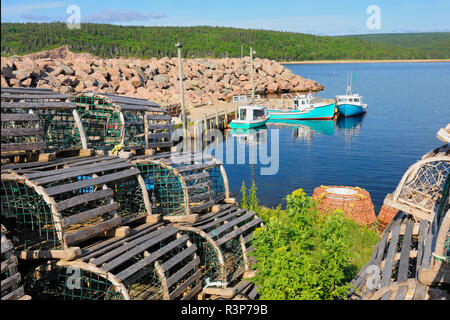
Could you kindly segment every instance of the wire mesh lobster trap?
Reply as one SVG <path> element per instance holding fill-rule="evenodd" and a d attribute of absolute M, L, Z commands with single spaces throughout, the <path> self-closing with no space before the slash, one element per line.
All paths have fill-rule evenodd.
<path fill-rule="evenodd" d="M 84 256 L 72 261 L 53 261 L 39 267 L 27 276 L 26 287 L 31 294 L 39 292 L 39 298 L 53 298 L 68 300 L 127 300 L 192 299 L 201 289 L 202 285 L 200 280 L 199 261 L 197 254 L 197 247 L 190 242 L 189 238 L 171 226 L 150 225 L 143 225 L 133 230 L 127 238 L 97 244 L 91 248 L 87 248 Z"/>
<path fill-rule="evenodd" d="M 20 258 L 53 258 L 72 257 L 79 254 L 78 248 L 72 246 L 103 234 L 121 225 L 151 216 L 151 209 L 145 184 L 138 169 L 134 168 L 128 161 L 115 157 L 75 157 L 73 158 L 64 158 L 45 163 L 36 163 L 13 164 L 2 166 L 1 177 L 1 196 L 2 219 L 9 225 L 15 239 L 15 249 L 23 252 Z"/>
<path fill-rule="evenodd" d="M 81 93 L 76 95 L 71 99 L 76 105 L 86 132 L 87 139 L 89 147 L 97 149 L 110 150 L 119 145 L 123 145 L 126 151 L 135 150 L 140 150 L 156 148 L 166 148 L 172 146 L 171 137 L 173 126 L 171 119 L 166 110 L 162 109 L 158 104 L 143 99 L 131 98 L 123 96 L 101 93 Z"/>
<path fill-rule="evenodd" d="M 235 205 L 227 204 L 222 206 L 218 212 L 212 212 L 201 217 L 201 220 L 193 224 L 177 224 L 176 227 L 188 233 L 191 240 L 199 249 L 199 253 L 201 264 L 202 278 L 208 282 L 219 282 L 223 288 L 238 279 L 243 275 L 245 271 L 249 271 L 253 260 L 248 255 L 250 242 L 254 231 L 258 226 L 262 226 L 262 220 L 258 217 L 254 211 L 248 211 L 245 209 L 240 209 Z"/>
<path fill-rule="evenodd" d="M 450 171 L 450 147 L 447 145 L 437 149 L 435 153 L 415 163 L 407 169 L 393 194 L 386 196 L 384 203 L 388 206 L 398 209 L 413 215 L 418 219 L 426 219 L 432 221 L 435 204 L 439 202 L 442 196 L 443 185 Z"/>
<path fill-rule="evenodd" d="M 68 96 L 57 93 L 49 89 L 23 88 L 1 88 L 1 137 L 2 157 L 22 155 L 36 154 L 40 152 L 52 152 L 70 149 L 87 149 L 87 144 L 84 132 L 75 104 L 68 101 Z"/>
<path fill-rule="evenodd" d="M 148 190 L 151 195 L 152 203 L 155 204 L 154 212 L 163 215 L 163 218 L 168 219 L 173 216 L 193 216 L 212 207 L 217 201 L 229 198 L 229 189 L 227 177 L 223 165 L 212 157 L 204 157 L 198 161 L 192 161 L 192 155 L 186 156 L 180 155 L 171 157 L 170 153 L 163 153 L 152 156 L 148 156 L 136 157 L 131 160 L 135 167 L 139 169 L 144 180 Z"/>

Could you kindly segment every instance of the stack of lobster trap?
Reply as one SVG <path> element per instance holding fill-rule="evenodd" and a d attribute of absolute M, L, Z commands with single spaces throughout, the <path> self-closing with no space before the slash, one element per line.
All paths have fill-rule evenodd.
<path fill-rule="evenodd" d="M 113 95 L 86 93 L 68 96 L 45 89 L 21 88 L 1 88 L 1 152 L 2 293 L 2 299 L 74 299 L 78 300 L 155 299 L 256 298 L 258 289 L 246 279 L 252 276 L 251 238 L 255 228 L 262 226 L 262 220 L 253 212 L 238 208 L 235 199 L 231 197 L 225 170 L 221 163 L 212 157 L 198 157 L 192 154 L 173 154 L 171 117 L 159 105 L 145 100 Z"/>
<path fill-rule="evenodd" d="M 437 137 L 446 144 L 424 155 L 421 160 L 410 166 L 399 183 L 395 191 L 386 197 L 384 204 L 399 211 L 383 232 L 381 241 L 376 245 L 370 260 L 360 271 L 351 283 L 353 288 L 348 296 L 353 299 L 376 300 L 446 300 L 450 298 L 448 294 L 450 285 L 450 170 L 450 124 L 438 132 Z"/>

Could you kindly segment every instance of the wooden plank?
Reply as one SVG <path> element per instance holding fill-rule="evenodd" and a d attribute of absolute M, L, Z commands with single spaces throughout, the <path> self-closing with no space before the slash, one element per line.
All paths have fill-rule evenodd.
<path fill-rule="evenodd" d="M 13 255 L 4 261 L 1 262 L 1 273 L 7 272 L 5 271 L 7 270 L 16 267 L 18 263 L 17 257 Z M 5 254 L 5 252 L 2 252 L 2 254 Z"/>
<path fill-rule="evenodd" d="M 12 93 L 8 94 L 3 94 L 1 97 L 2 100 L 11 99 L 21 99 L 19 100 L 26 99 L 38 99 L 36 100 L 45 99 L 53 99 L 64 100 L 69 98 L 69 96 L 68 95 L 58 94 L 59 93 L 51 94 L 31 94 Z"/>
<path fill-rule="evenodd" d="M 148 114 L 148 119 L 151 120 L 159 120 L 157 121 L 164 120 L 171 120 L 171 116 L 169 115 L 162 115 Z"/>
<path fill-rule="evenodd" d="M 399 287 L 395 296 L 394 300 L 404 300 L 405 298 L 408 287 L 408 285 L 406 284 Z"/>
<path fill-rule="evenodd" d="M 170 231 L 172 230 L 166 230 L 166 232 L 159 235 L 155 237 L 153 237 L 146 241 L 141 243 L 130 249 L 116 258 L 103 265 L 102 270 L 109 271 L 122 264 L 137 254 L 141 253 L 141 252 L 145 251 L 152 246 L 176 234 L 176 230 Z M 137 267 L 141 264 L 145 264 L 146 258 L 139 261 L 139 262 L 128 268 L 120 273 L 123 275 L 127 274 L 126 270 L 130 271 Z M 176 239 L 180 241 L 182 240 Z"/>
<path fill-rule="evenodd" d="M 258 293 L 259 286 L 257 286 L 255 285 L 252 290 L 248 295 L 249 298 L 252 299 L 256 299 L 256 297 Z"/>
<path fill-rule="evenodd" d="M 31 143 L 21 143 L 1 144 L 1 146 L 2 152 L 11 151 L 16 151 L 27 150 L 25 151 L 32 150 L 41 150 L 46 148 L 47 146 L 45 142 L 35 142 Z"/>
<path fill-rule="evenodd" d="M 56 203 L 56 207 L 58 211 L 62 211 L 73 207 L 82 204 L 92 201 L 113 196 L 114 193 L 112 189 L 108 188 L 109 189 L 103 189 L 73 197 Z"/>
<path fill-rule="evenodd" d="M 171 123 L 168 123 L 164 124 L 149 124 L 148 127 L 149 130 L 158 130 L 173 129 L 174 125 Z"/>
<path fill-rule="evenodd" d="M 425 220 L 421 220 L 420 223 L 419 231 L 418 248 L 418 252 L 416 262 L 416 278 L 418 277 L 418 273 L 422 262 L 424 248 L 425 240 L 429 225 L 429 222 Z"/>
<path fill-rule="evenodd" d="M 207 162 L 199 164 L 192 164 L 184 166 L 176 167 L 175 168 L 177 172 L 182 173 L 188 172 L 191 171 L 195 171 L 206 170 L 217 166 L 220 165 L 213 161 L 209 161 L 211 162 Z"/>
<path fill-rule="evenodd" d="M 229 241 L 229 240 L 238 236 L 250 228 L 262 222 L 261 218 L 257 218 L 242 226 L 228 233 L 216 241 L 217 246 L 219 246 Z"/>
<path fill-rule="evenodd" d="M 133 111 L 152 112 L 156 112 L 167 113 L 162 108 L 153 106 L 144 105 L 130 104 L 124 103 L 120 103 L 119 106 L 122 111 Z"/>
<path fill-rule="evenodd" d="M 401 251 L 398 271 L 397 282 L 400 283 L 406 281 L 408 276 L 409 262 L 411 246 L 414 223 L 413 221 L 409 221 L 406 226 L 405 232 L 403 238 Z"/>
<path fill-rule="evenodd" d="M 389 235 L 391 229 L 386 229 L 386 231 L 380 243 L 377 254 L 375 262 L 375 264 L 380 265 L 383 258 L 384 258 L 384 254 L 387 241 L 387 239 Z"/>
<path fill-rule="evenodd" d="M 138 233 L 125 239 L 113 244 L 106 246 L 106 247 L 96 251 L 83 258 L 84 261 L 88 257 L 92 265 L 99 266 L 119 256 L 126 251 L 131 249 L 142 243 L 159 235 L 163 233 L 173 235 L 178 231 L 173 228 L 169 227 L 164 227 L 159 229 L 149 228 L 149 230 L 138 231 Z"/>
<path fill-rule="evenodd" d="M 257 214 L 253 211 L 250 211 L 245 214 L 231 221 L 224 224 L 219 227 L 212 230 L 207 234 L 212 237 L 213 237 L 217 236 L 226 230 L 231 228 L 239 223 L 251 218 Z"/>
<path fill-rule="evenodd" d="M 394 259 L 399 238 L 400 221 L 396 221 L 396 222 L 393 226 L 392 232 L 392 236 L 390 240 L 390 246 L 389 244 L 388 254 L 385 260 L 386 261 L 385 266 L 382 273 L 383 273 L 381 281 L 381 286 L 382 288 L 387 286 L 390 282 L 391 278 Z"/>
<path fill-rule="evenodd" d="M 214 295 L 222 297 L 226 299 L 230 299 L 234 296 L 236 295 L 236 289 L 232 287 L 223 288 L 209 287 L 207 289 L 206 287 L 203 291 L 205 294 Z"/>
<path fill-rule="evenodd" d="M 148 148 L 160 148 L 169 147 L 173 146 L 173 142 L 159 142 L 155 143 L 150 143 L 148 144 Z"/>
<path fill-rule="evenodd" d="M 215 195 L 215 191 L 213 190 L 209 190 L 211 191 L 204 192 L 197 194 L 189 196 L 189 202 L 192 203 L 200 202 L 200 201 L 208 199 L 208 200 Z"/>
<path fill-rule="evenodd" d="M 189 193 L 194 192 L 195 192 L 202 189 L 209 188 L 212 186 L 212 181 L 209 180 L 209 181 L 199 183 L 194 185 L 188 186 L 187 185 L 187 190 Z"/>
<path fill-rule="evenodd" d="M 191 214 L 195 213 L 200 212 L 210 207 L 211 207 L 216 204 L 216 201 L 214 200 L 212 200 L 205 203 L 194 207 L 190 207 Z"/>
<path fill-rule="evenodd" d="M 429 268 L 431 263 L 432 247 L 433 235 L 432 231 L 433 227 L 430 223 L 428 230 L 428 232 L 424 238 L 424 246 L 422 258 L 421 268 Z"/>
<path fill-rule="evenodd" d="M 22 88 L 16 87 L 18 88 L 13 88 L 1 87 L 0 92 L 3 93 L 26 93 L 37 94 L 41 93 L 43 94 L 47 94 L 55 92 L 53 89 L 43 88 Z"/>
<path fill-rule="evenodd" d="M 416 287 L 414 295 L 413 300 L 425 300 L 426 293 L 426 289 L 429 288 L 424 284 L 418 282 Z"/>
<path fill-rule="evenodd" d="M 181 300 L 191 300 L 197 293 L 201 291 L 202 287 L 202 282 L 200 281 L 190 292 L 181 298 Z"/>
<path fill-rule="evenodd" d="M 2 296 L 1 300 L 17 300 L 21 299 L 25 295 L 23 286 L 21 286 L 19 287 L 13 291 L 3 296 Z"/>
<path fill-rule="evenodd" d="M 63 227 L 66 227 L 74 224 L 78 224 L 86 221 L 95 217 L 100 216 L 106 213 L 114 211 L 119 209 L 119 205 L 116 201 L 112 203 L 107 205 L 94 208 L 90 210 L 79 213 L 65 218 L 63 218 L 61 222 Z"/>
<path fill-rule="evenodd" d="M 54 171 L 54 175 L 46 177 L 41 178 L 34 180 L 34 184 L 41 185 L 49 183 L 77 177 L 82 176 L 87 176 L 92 174 L 114 170 L 125 169 L 132 167 L 132 164 L 123 160 L 117 163 L 110 164 L 106 162 L 102 165 L 95 166 L 91 166 L 85 169 L 79 169 L 72 170 L 66 173 L 60 173 L 58 169 Z"/>
<path fill-rule="evenodd" d="M 167 261 L 162 264 L 161 265 L 161 266 L 165 272 L 169 270 L 177 264 L 179 263 L 186 258 L 193 254 L 197 251 L 197 246 L 194 244 L 189 247 L 185 249 Z"/>
<path fill-rule="evenodd" d="M 44 129 L 42 128 L 2 128 L 1 131 L 1 135 L 4 136 L 26 136 L 43 135 L 44 133 Z"/>
<path fill-rule="evenodd" d="M 201 258 L 197 257 L 194 259 L 182 268 L 180 269 L 167 279 L 166 283 L 167 287 L 168 288 L 169 288 L 184 277 L 186 274 L 197 266 L 200 262 L 200 259 Z"/>
<path fill-rule="evenodd" d="M 170 139 L 171 137 L 171 133 L 149 133 L 148 136 L 149 140 L 153 140 Z"/>
<path fill-rule="evenodd" d="M 1 291 L 3 292 L 11 288 L 20 283 L 21 279 L 21 277 L 20 273 L 16 273 L 12 275 L 11 275 L 7 278 L 1 281 Z"/>
<path fill-rule="evenodd" d="M 144 258 L 116 275 L 122 281 L 128 278 L 142 269 L 163 255 L 189 240 L 189 238 L 185 235 L 180 237 L 154 252 Z M 105 265 L 102 269 L 106 268 L 111 271 L 111 266 L 117 266 L 119 262 L 123 260 L 121 255 L 121 259 L 109 264 Z M 135 255 L 130 256 L 128 252 L 126 254 L 126 261 L 130 258 Z M 133 250 L 134 253 L 137 250 Z"/>
<path fill-rule="evenodd" d="M 121 224 L 122 221 L 120 217 L 116 217 L 96 225 L 65 235 L 64 239 L 67 244 L 73 244 L 82 241 L 86 240 L 92 237 L 102 233 L 116 226 Z"/>
<path fill-rule="evenodd" d="M 191 276 L 184 282 L 170 293 L 169 295 L 169 299 L 171 300 L 175 299 L 181 295 L 186 289 L 189 286 L 194 282 L 200 278 L 201 274 L 201 270 L 199 270 L 196 272 Z"/>
<path fill-rule="evenodd" d="M 16 121 L 39 121 L 40 119 L 38 114 L 36 113 L 33 114 L 29 113 L 19 114 L 1 113 L 1 122 Z"/>
<path fill-rule="evenodd" d="M 392 294 L 392 291 L 390 290 L 386 292 L 382 295 L 381 300 L 389 300 Z"/>
<path fill-rule="evenodd" d="M 72 110 L 77 108 L 76 104 L 71 102 L 64 102 L 44 101 L 41 101 L 37 102 L 4 102 L 1 104 L 1 108 L 6 109 L 16 108 L 25 109 L 53 109 Z"/>
<path fill-rule="evenodd" d="M 101 185 L 109 182 L 113 182 L 119 180 L 130 177 L 140 174 L 140 171 L 136 168 L 126 170 L 98 177 L 87 180 L 79 181 L 63 185 L 46 188 L 44 190 L 49 196 L 53 196 L 67 192 L 88 187 L 95 185 Z"/>
<path fill-rule="evenodd" d="M 191 174 L 193 175 L 184 176 L 185 181 L 188 182 L 189 182 L 202 179 L 206 179 L 210 176 L 208 172 L 201 172 L 203 173 Z"/>

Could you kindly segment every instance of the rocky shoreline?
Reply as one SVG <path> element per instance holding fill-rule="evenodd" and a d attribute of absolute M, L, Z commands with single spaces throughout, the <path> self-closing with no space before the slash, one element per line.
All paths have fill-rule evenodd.
<path fill-rule="evenodd" d="M 89 91 L 102 92 L 113 94 L 119 94 L 147 99 L 163 105 L 177 104 L 180 100 L 180 94 L 178 72 L 178 59 L 174 58 L 150 59 L 146 60 L 138 59 L 104 59 L 85 53 L 73 53 L 66 47 L 54 49 L 24 56 L 1 57 L 1 87 L 27 87 L 52 88 L 64 94 Z M 251 94 L 250 61 L 249 56 L 242 59 L 236 58 L 212 59 L 183 59 L 183 71 L 186 106 L 196 106 L 231 100 L 233 95 Z M 255 90 L 257 94 L 297 92 L 316 91 L 324 89 L 315 81 L 306 79 L 293 73 L 281 64 L 272 60 L 256 58 L 254 64 Z"/>

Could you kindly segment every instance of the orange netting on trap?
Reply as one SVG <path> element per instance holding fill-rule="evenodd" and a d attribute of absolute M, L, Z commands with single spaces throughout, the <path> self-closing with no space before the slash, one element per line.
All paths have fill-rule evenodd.
<path fill-rule="evenodd" d="M 315 189 L 313 194 L 313 198 L 319 201 L 318 209 L 324 213 L 329 212 L 329 210 L 334 210 L 341 209 L 345 214 L 345 216 L 353 220 L 359 224 L 371 226 L 376 222 L 376 218 L 373 204 L 369 193 L 365 190 L 358 187 L 336 186 L 322 186 Z"/>
<path fill-rule="evenodd" d="M 398 212 L 400 210 L 387 206 L 388 205 L 383 205 L 379 213 L 378 218 L 378 229 L 380 233 L 384 231 L 384 230 Z"/>

